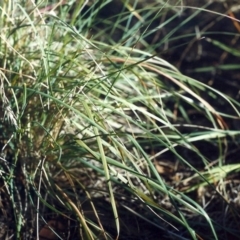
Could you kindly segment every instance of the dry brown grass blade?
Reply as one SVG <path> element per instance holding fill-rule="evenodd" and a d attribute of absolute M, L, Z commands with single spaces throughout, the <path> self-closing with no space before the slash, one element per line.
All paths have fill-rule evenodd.
<path fill-rule="evenodd" d="M 91 233 L 91 230 L 89 228 L 83 215 L 79 210 L 78 208 L 67 195 L 56 183 L 55 186 L 57 189 L 61 194 L 66 201 L 72 208 L 75 213 L 79 219 L 82 225 L 85 230 L 86 236 L 87 234 L 87 239 L 91 239 L 94 240 L 94 238 Z"/>
<path fill-rule="evenodd" d="M 185 85 L 168 74 L 163 72 L 151 65 L 146 63 L 147 62 L 139 62 L 132 60 L 119 58 L 117 57 L 110 57 L 109 59 L 114 62 L 118 62 L 130 64 L 136 64 L 147 69 L 165 77 L 170 80 L 184 90 L 191 95 L 205 106 L 216 118 L 218 123 L 222 130 L 223 129 L 228 129 L 228 127 L 224 120 L 223 119 L 211 105 L 205 100 L 192 91 L 192 90 Z"/>
<path fill-rule="evenodd" d="M 84 185 L 83 187 L 80 182 L 75 177 L 70 174 L 65 171 L 64 170 L 65 177 L 66 175 L 67 180 L 69 183 L 74 192 L 74 193 L 76 196 L 76 201 L 78 205 L 78 208 L 82 208 L 81 203 L 78 201 L 77 190 L 75 186 L 74 181 L 75 179 L 82 187 L 82 189 L 84 189 Z M 92 201 L 91 202 L 91 197 L 89 193 L 86 190 L 85 192 L 87 196 L 90 201 L 89 200 L 91 207 L 91 209 L 94 215 L 95 216 L 102 233 L 102 235 L 103 235 L 106 240 L 107 238 L 107 237 L 103 227 L 101 223 L 101 221 L 99 217 L 96 209 Z M 74 179 L 73 181 L 72 176 Z"/>
<path fill-rule="evenodd" d="M 233 23 L 238 32 L 240 32 L 240 25 L 239 21 L 236 20 L 238 20 L 235 16 L 233 12 L 230 10 L 228 14 L 230 16 Z"/>

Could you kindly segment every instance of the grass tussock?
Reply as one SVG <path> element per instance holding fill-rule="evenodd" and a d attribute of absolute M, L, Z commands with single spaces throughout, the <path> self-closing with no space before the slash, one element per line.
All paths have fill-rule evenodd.
<path fill-rule="evenodd" d="M 1 21 L 0 46 L 0 129 L 1 133 L 0 142 L 1 153 L 0 160 L 0 223 L 3 230 L 0 234 L 1 239 L 45 239 L 47 235 L 51 239 L 160 239 L 200 239 L 237 239 L 239 232 L 239 205 L 238 182 L 240 163 L 230 156 L 239 152 L 239 128 L 235 127 L 239 122 L 239 103 L 236 99 L 236 95 L 228 94 L 208 82 L 193 78 L 191 74 L 211 73 L 214 66 L 191 67 L 185 71 L 179 68 L 186 61 L 192 61 L 194 56 L 187 56 L 187 51 L 193 46 L 213 45 L 217 51 L 239 58 L 237 49 L 227 43 L 214 39 L 206 27 L 200 35 L 201 23 L 193 30 L 191 23 L 199 15 L 208 13 L 209 18 L 229 19 L 229 15 L 218 10 L 213 10 L 210 3 L 193 7 L 185 1 L 151 1 L 147 3 L 142 1 L 44 1 L 5 1 L 0 4 Z M 182 47 L 186 48 L 178 62 L 165 60 L 163 55 L 167 56 Z M 220 68 L 230 73 L 236 64 L 221 61 Z M 223 37 L 228 34 L 238 38 L 240 33 L 222 32 Z M 236 14 L 233 6 L 227 5 L 230 12 Z M 235 29 L 239 21 L 234 19 Z"/>

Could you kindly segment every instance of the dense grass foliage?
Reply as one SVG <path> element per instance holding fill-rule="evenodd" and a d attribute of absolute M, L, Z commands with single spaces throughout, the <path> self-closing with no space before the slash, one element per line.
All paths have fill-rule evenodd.
<path fill-rule="evenodd" d="M 17 239 L 43 239 L 47 236 L 51 239 L 237 239 L 239 232 L 239 206 L 238 181 L 240 166 L 237 155 L 239 148 L 239 111 L 238 92 L 218 88 L 212 77 L 219 69 L 231 74 L 240 67 L 237 62 L 240 55 L 236 45 L 239 38 L 240 21 L 235 16 L 238 12 L 237 6 L 226 3 L 204 3 L 200 6 L 193 5 L 187 1 L 138 1 L 1 1 L 0 6 L 1 19 L 0 48 L 0 129 L 1 133 L 0 142 L 1 151 L 0 162 L 0 208 L 1 214 L 0 222 L 5 230 L 0 237 L 5 240 L 12 236 Z M 218 65 L 199 65 L 196 59 L 216 57 L 222 56 Z M 230 30 L 213 32 L 210 27 L 223 20 L 229 21 Z M 208 24 L 191 24 L 202 15 L 208 17 Z M 223 38 L 213 38 L 217 35 L 222 36 L 231 36 L 231 42 L 224 42 Z M 239 82 L 225 78 L 225 83 L 234 84 L 239 90 Z M 213 52 L 206 52 L 205 48 L 210 46 Z"/>

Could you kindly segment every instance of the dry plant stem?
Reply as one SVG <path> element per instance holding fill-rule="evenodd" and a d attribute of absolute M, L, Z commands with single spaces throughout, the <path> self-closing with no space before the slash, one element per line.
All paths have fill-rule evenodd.
<path fill-rule="evenodd" d="M 36 231 L 37 237 L 36 235 L 37 240 L 39 240 L 39 212 L 40 196 L 40 192 L 41 188 L 42 178 L 44 163 L 46 159 L 46 157 L 44 157 L 43 161 L 42 159 L 40 166 L 41 164 L 40 168 L 41 166 L 40 171 L 41 171 L 40 173 L 39 182 L 38 191 L 38 195 L 39 195 L 37 199 L 37 210 L 36 217 L 37 215 L 36 220 L 37 218 L 36 225 Z"/>
<path fill-rule="evenodd" d="M 80 221 L 83 226 L 83 227 L 85 230 L 86 236 L 87 234 L 87 239 L 95 240 L 94 239 L 94 237 L 92 235 L 90 230 L 87 225 L 84 217 L 77 207 L 76 206 L 67 195 L 68 194 L 64 193 L 62 189 L 56 184 L 55 185 L 57 189 L 62 195 L 67 202 L 73 209 L 76 215 L 78 216 Z"/>
<path fill-rule="evenodd" d="M 85 192 L 87 196 L 90 201 L 90 204 L 94 213 L 95 216 L 98 222 L 99 226 L 100 227 L 105 238 L 106 240 L 107 238 L 106 234 L 102 225 L 96 209 L 94 206 L 93 202 L 92 202 L 90 194 L 86 191 Z M 77 191 L 73 181 L 70 175 L 70 174 L 65 171 L 64 172 L 64 173 L 75 194 L 75 196 L 76 194 L 77 196 Z M 81 203 L 77 200 L 78 204 L 78 208 L 81 208 Z M 77 199 L 79 198 L 76 196 L 76 200 Z M 84 186 L 81 187 L 84 189 Z M 78 184 L 82 185 L 81 183 Z"/>
<path fill-rule="evenodd" d="M 225 51 L 220 57 L 220 63 L 223 63 L 225 59 L 226 59 L 229 54 L 229 52 Z M 238 42 L 239 38 L 239 37 L 237 34 L 231 41 L 230 43 L 232 47 L 233 46 Z M 239 22 L 236 21 L 232 19 L 233 24 L 239 33 L 240 33 L 240 26 Z M 235 18 L 235 16 L 232 11 L 229 11 L 228 15 L 234 18 Z"/>
<path fill-rule="evenodd" d="M 109 59 L 114 62 L 114 61 L 118 62 L 134 64 L 137 64 L 147 69 L 157 73 L 167 78 L 184 90 L 190 94 L 203 104 L 217 119 L 218 124 L 220 125 L 221 129 L 228 129 L 228 127 L 224 120 L 222 118 L 210 104 L 202 98 L 196 94 L 189 88 L 182 83 L 177 80 L 169 75 L 157 69 L 153 66 L 149 64 L 145 63 L 138 62 L 133 60 L 119 58 L 117 57 L 109 57 L 107 60 Z"/>
<path fill-rule="evenodd" d="M 107 237 L 103 227 L 100 219 L 96 209 L 93 202 L 92 203 L 92 199 L 88 191 L 87 192 L 83 185 L 82 184 L 78 182 L 81 186 L 90 202 L 91 207 L 96 218 L 100 228 L 101 228 L 102 231 L 105 238 L 106 240 L 107 238 Z M 65 173 L 66 175 L 66 172 Z"/>

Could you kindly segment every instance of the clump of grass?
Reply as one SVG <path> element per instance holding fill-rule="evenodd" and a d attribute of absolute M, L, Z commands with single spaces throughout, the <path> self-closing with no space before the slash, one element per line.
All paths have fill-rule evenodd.
<path fill-rule="evenodd" d="M 18 239 L 32 233 L 39 237 L 42 228 L 50 219 L 61 218 L 71 226 L 73 221 L 78 237 L 85 239 L 112 239 L 124 237 L 128 229 L 123 226 L 119 208 L 123 206 L 126 212 L 137 215 L 136 211 L 130 209 L 127 205 L 133 202 L 152 214 L 148 219 L 144 213 L 137 214 L 142 218 L 166 233 L 166 237 L 188 238 L 196 239 L 207 236 L 217 240 L 218 224 L 204 211 L 206 206 L 192 199 L 188 193 L 197 189 L 214 192 L 218 198 L 228 206 L 229 197 L 225 191 L 226 176 L 230 173 L 239 171 L 239 164 L 225 165 L 224 158 L 229 139 L 234 139 L 240 132 L 226 129 L 225 119 L 239 117 L 239 103 L 209 86 L 182 74 L 172 65 L 155 54 L 157 44 L 150 48 L 146 40 L 149 32 L 148 28 L 154 20 L 172 9 L 173 17 L 167 21 L 171 22 L 178 14 L 175 7 L 164 4 L 157 8 L 156 3 L 149 5 L 149 9 L 133 11 L 138 6 L 131 3 L 124 3 L 122 12 L 115 15 L 116 22 L 112 30 L 119 28 L 123 41 L 116 42 L 113 38 L 107 38 L 112 25 L 111 19 L 104 19 L 104 29 L 99 29 L 98 16 L 107 5 L 94 3 L 54 3 L 48 6 L 44 1 L 37 4 L 26 2 L 15 5 L 10 1 L 1 4 L 1 76 L 1 129 L 2 133 L 1 146 L 1 193 L 6 201 L 7 210 L 0 209 L 6 220 L 13 210 L 14 229 L 9 230 Z M 167 152 L 171 153 L 174 161 L 192 172 L 191 176 L 176 179 L 175 171 L 162 167 L 158 161 Z M 110 202 L 107 212 L 113 213 L 111 221 L 115 223 L 108 229 L 97 209 L 95 198 Z M 202 141 L 207 142 L 216 148 L 217 161 L 213 164 L 194 144 Z M 207 92 L 209 98 L 221 98 L 227 107 L 232 109 L 231 115 L 216 109 L 202 97 Z M 191 152 L 203 166 L 204 171 L 199 171 L 195 164 L 183 155 L 181 149 Z M 204 117 L 205 125 L 194 123 L 188 116 L 189 111 L 194 111 Z M 60 228 L 54 233 L 61 239 L 70 238 L 71 229 L 64 230 Z M 83 204 L 87 199 L 90 203 L 94 218 L 88 217 Z M 191 223 L 192 219 L 198 219 L 207 231 L 207 234 L 200 232 L 199 227 Z M 173 174 L 169 178 L 175 181 L 168 184 L 163 174 Z M 131 24 L 138 19 L 138 25 Z"/>

